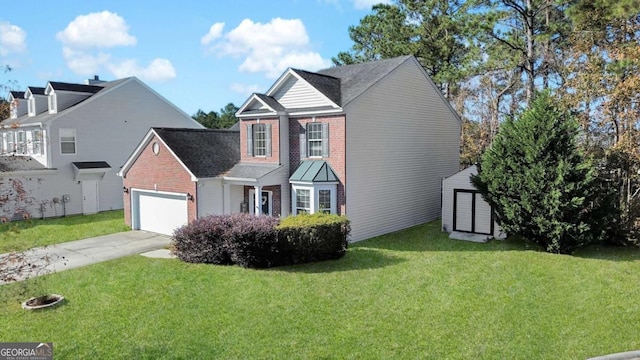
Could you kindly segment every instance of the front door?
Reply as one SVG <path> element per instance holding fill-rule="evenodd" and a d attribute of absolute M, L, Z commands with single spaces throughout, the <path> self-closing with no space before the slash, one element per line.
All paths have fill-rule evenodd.
<path fill-rule="evenodd" d="M 85 180 L 81 182 L 82 186 L 83 208 L 83 214 L 93 214 L 98 212 L 98 180 Z"/>
<path fill-rule="evenodd" d="M 265 215 L 272 215 L 272 191 L 262 191 L 261 202 L 261 213 Z M 250 210 L 253 214 L 255 208 L 254 203 L 254 198 L 255 190 L 250 190 L 249 199 L 249 204 Z"/>

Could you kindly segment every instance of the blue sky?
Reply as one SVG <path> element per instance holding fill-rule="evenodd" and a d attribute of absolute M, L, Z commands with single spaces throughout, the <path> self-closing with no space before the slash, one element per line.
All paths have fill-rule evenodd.
<path fill-rule="evenodd" d="M 218 110 L 231 101 L 239 107 L 252 92 L 265 92 L 279 75 L 289 66 L 313 71 L 330 66 L 330 59 L 340 51 L 348 50 L 352 44 L 348 34 L 348 27 L 359 23 L 360 19 L 370 13 L 372 4 L 389 0 L 281 0 L 171 1 L 133 0 L 90 1 L 59 0 L 55 1 L 38 1 L 31 7 L 15 1 L 4 3 L 0 19 L 0 63 L 14 68 L 10 73 L 0 73 L 0 84 L 11 80 L 15 90 L 23 90 L 28 86 L 45 86 L 48 80 L 79 83 L 98 74 L 101 79 L 110 80 L 128 76 L 136 76 L 190 115 L 201 109 L 205 111 Z"/>

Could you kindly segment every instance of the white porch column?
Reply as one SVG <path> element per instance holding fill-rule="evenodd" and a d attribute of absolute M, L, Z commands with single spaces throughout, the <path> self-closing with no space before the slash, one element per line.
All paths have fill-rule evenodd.
<path fill-rule="evenodd" d="M 254 186 L 254 215 L 259 216 L 257 215 L 261 215 L 262 193 L 262 186 L 258 185 Z"/>
<path fill-rule="evenodd" d="M 223 187 L 223 214 L 227 214 L 231 213 L 231 192 L 230 185 L 224 182 Z"/>

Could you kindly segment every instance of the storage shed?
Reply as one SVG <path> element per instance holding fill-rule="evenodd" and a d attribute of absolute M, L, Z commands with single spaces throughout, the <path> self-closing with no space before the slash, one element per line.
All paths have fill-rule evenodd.
<path fill-rule="evenodd" d="M 491 238 L 504 239 L 505 235 L 495 221 L 489 204 L 484 200 L 479 192 L 474 186 L 471 181 L 471 176 L 478 174 L 477 166 L 473 165 L 443 180 L 442 219 L 442 231 L 451 233 L 450 238 L 484 242 Z"/>

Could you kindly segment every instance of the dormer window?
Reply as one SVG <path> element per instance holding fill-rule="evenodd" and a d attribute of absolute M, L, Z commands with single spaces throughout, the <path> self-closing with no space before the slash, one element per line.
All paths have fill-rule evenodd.
<path fill-rule="evenodd" d="M 16 119 L 18 116 L 18 108 L 19 104 L 18 100 L 14 100 L 11 102 L 10 111 L 10 118 L 12 119 Z"/>
<path fill-rule="evenodd" d="M 52 114 L 53 114 L 57 113 L 57 101 L 56 94 L 53 92 L 51 92 L 48 97 L 48 105 L 49 113 Z"/>
<path fill-rule="evenodd" d="M 35 98 L 36 97 L 32 96 L 28 99 L 28 116 L 35 116 L 36 114 L 36 107 Z"/>

